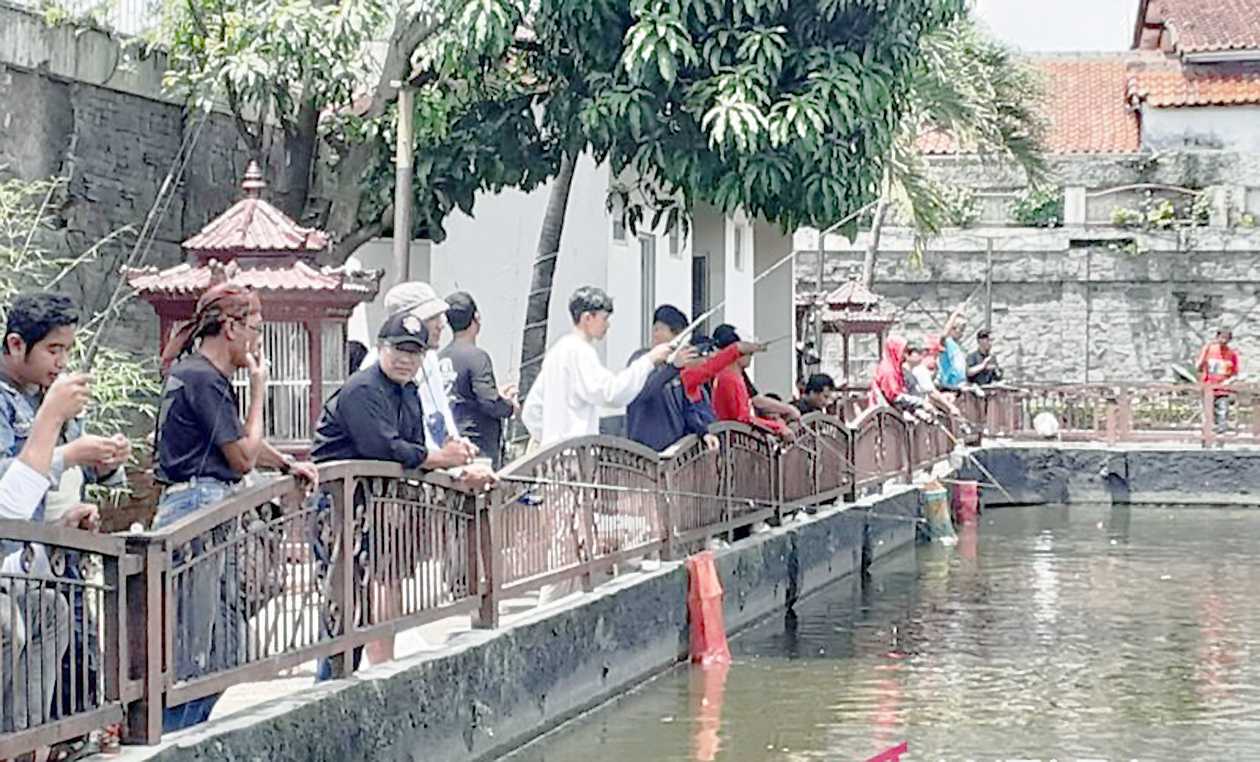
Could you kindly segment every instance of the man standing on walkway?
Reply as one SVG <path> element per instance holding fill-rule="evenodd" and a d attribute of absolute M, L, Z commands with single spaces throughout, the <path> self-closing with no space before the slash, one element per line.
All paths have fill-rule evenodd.
<path fill-rule="evenodd" d="M 1232 392 L 1225 388 L 1240 371 L 1240 357 L 1229 344 L 1232 339 L 1232 330 L 1222 326 L 1216 333 L 1214 340 L 1205 345 L 1200 354 L 1197 366 L 1202 384 L 1213 391 L 1214 425 L 1216 433 L 1222 434 L 1227 431 Z"/>
<path fill-rule="evenodd" d="M 718 447 L 718 439 L 708 433 L 706 419 L 693 408 L 702 401 L 702 387 L 738 358 L 741 351 L 755 351 L 755 345 L 735 344 L 707 358 L 700 357 L 695 347 L 689 344 L 676 353 L 673 360 L 653 369 L 644 387 L 627 408 L 627 433 L 629 438 L 661 453 L 689 433 L 701 436 L 712 450 Z M 672 305 L 662 305 L 655 310 L 652 335 L 654 347 L 672 342 L 690 325 L 686 315 Z M 643 349 L 631 356 L 631 363 L 649 350 Z"/>
<path fill-rule="evenodd" d="M 529 392 L 522 415 L 522 420 L 534 440 L 540 447 L 571 438 L 598 434 L 600 407 L 624 407 L 639 394 L 654 367 L 665 362 L 673 350 L 667 343 L 656 346 L 618 373 L 611 372 L 601 364 L 593 344 L 606 336 L 613 308 L 612 300 L 601 288 L 586 286 L 577 289 L 569 301 L 569 312 L 575 328 L 554 344 L 545 355 L 538 377 Z"/>
<path fill-rule="evenodd" d="M 781 422 L 754 415 L 752 400 L 744 372 L 751 363 L 751 354 L 742 353 L 718 374 L 714 384 L 713 405 L 719 419 L 741 422 L 772 434 L 789 443 L 795 440 L 795 436 L 788 426 Z M 742 343 L 734 327 L 724 323 L 715 329 L 713 335 L 714 344 L 721 350 Z M 793 413 L 800 413 L 793 408 Z"/>
<path fill-rule="evenodd" d="M 968 381 L 977 385 L 984 386 L 996 383 L 1002 380 L 1003 373 L 992 350 L 992 341 L 990 329 L 984 328 L 977 332 L 977 351 L 969 355 L 966 361 Z"/>
<path fill-rule="evenodd" d="M 502 423 L 520 411 L 515 386 L 497 387 L 491 355 L 476 345 L 481 328 L 481 316 L 473 297 L 465 292 L 456 292 L 445 299 L 448 304 L 447 319 L 454 333 L 454 339 L 439 353 L 440 367 L 445 389 L 458 431 L 475 445 L 482 456 L 490 458 L 494 469 L 498 470 L 502 464 Z"/>
<path fill-rule="evenodd" d="M 966 319 L 959 309 L 950 315 L 943 332 L 942 350 L 939 356 L 936 384 L 941 390 L 956 391 L 967 382 L 967 370 L 966 355 L 960 343 L 966 328 Z"/>
<path fill-rule="evenodd" d="M 314 485 L 318 478 L 315 466 L 279 452 L 264 439 L 263 414 L 268 374 L 258 341 L 263 320 L 258 296 L 246 287 L 229 282 L 210 287 L 198 301 L 193 318 L 171 337 L 163 354 L 164 365 L 172 363 L 162 391 L 155 441 L 156 459 L 155 478 L 163 487 L 153 525 L 156 530 L 210 507 L 231 495 L 257 466 L 270 467 Z M 186 568 L 176 604 L 176 626 L 181 635 L 172 667 L 177 681 L 199 676 L 216 666 L 239 665 L 246 616 L 239 584 L 240 570 L 222 554 L 215 561 Z M 207 720 L 219 694 L 164 709 L 164 731 L 179 730 Z M 249 370 L 249 407 L 244 422 L 239 418 L 237 397 L 230 379 L 240 368 Z"/>

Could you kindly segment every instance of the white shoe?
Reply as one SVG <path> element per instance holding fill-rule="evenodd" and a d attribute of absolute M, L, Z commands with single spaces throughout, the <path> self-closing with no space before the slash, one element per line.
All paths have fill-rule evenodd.
<path fill-rule="evenodd" d="M 751 532 L 754 534 L 760 534 L 765 533 L 770 531 L 770 528 L 767 522 L 762 521 L 757 523 L 752 527 Z"/>
<path fill-rule="evenodd" d="M 709 540 L 706 544 L 706 548 L 711 551 L 718 551 L 729 547 L 727 543 L 719 538 L 715 537 Z"/>

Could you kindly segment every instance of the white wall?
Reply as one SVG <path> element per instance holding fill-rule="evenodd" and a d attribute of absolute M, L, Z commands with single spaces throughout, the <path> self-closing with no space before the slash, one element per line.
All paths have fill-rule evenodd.
<path fill-rule="evenodd" d="M 447 239 L 433 246 L 431 282 L 441 295 L 464 289 L 475 297 L 482 315 L 484 328 L 480 343 L 491 354 L 500 381 L 518 377 L 521 334 L 538 238 L 551 184 L 547 184 L 528 194 L 513 190 L 478 196 L 472 217 L 458 212 L 446 220 Z M 567 210 L 550 305 L 548 346 L 573 327 L 566 308 L 571 294 L 580 285 L 606 286 L 609 277 L 611 228 L 606 205 L 608 172 L 584 155 L 577 164 Z M 627 301 L 624 296 L 611 289 L 617 308 L 614 325 Z M 615 368 L 626 359 L 609 354 Z"/>
<path fill-rule="evenodd" d="M 755 360 L 757 382 L 762 391 L 779 393 L 789 400 L 794 393 L 795 358 L 794 283 L 792 261 L 779 264 L 783 257 L 793 252 L 793 237 L 773 225 L 760 221 L 753 226 L 755 248 L 754 269 L 758 277 L 775 265 L 779 266 L 755 284 L 755 333 L 758 338 L 767 341 L 787 335 L 786 339 L 777 342 Z"/>
<path fill-rule="evenodd" d="M 743 214 L 725 219 L 724 280 L 720 298 L 725 299 L 724 322 L 730 323 L 745 337 L 751 338 L 756 335 L 753 278 L 755 254 L 752 230 Z M 742 246 L 742 257 L 736 258 L 736 246 Z"/>
<path fill-rule="evenodd" d="M 1142 146 L 1154 149 L 1204 148 L 1232 150 L 1246 152 L 1260 152 L 1260 106 L 1229 106 L 1225 107 L 1163 108 L 1142 107 Z"/>
<path fill-rule="evenodd" d="M 692 250 L 694 255 L 707 254 L 708 258 L 709 292 L 709 307 L 716 305 L 722 300 L 725 286 L 725 265 L 726 229 L 725 220 L 719 211 L 713 207 L 705 205 L 697 205 L 692 222 Z M 707 330 L 711 332 L 714 327 L 725 321 L 725 309 L 719 309 L 708 321 Z"/>
<path fill-rule="evenodd" d="M 356 251 L 353 257 L 364 270 L 385 270 L 385 276 L 381 279 L 379 291 L 374 301 L 364 305 L 365 309 L 356 309 L 352 315 L 348 328 L 348 339 L 362 342 L 371 349 L 375 344 L 376 336 L 384 316 L 384 298 L 386 293 L 397 281 L 394 271 L 392 250 L 393 240 L 389 238 L 378 238 L 367 242 Z M 430 244 L 426 241 L 413 241 L 411 248 L 411 279 L 416 280 L 428 280 L 430 276 Z"/>

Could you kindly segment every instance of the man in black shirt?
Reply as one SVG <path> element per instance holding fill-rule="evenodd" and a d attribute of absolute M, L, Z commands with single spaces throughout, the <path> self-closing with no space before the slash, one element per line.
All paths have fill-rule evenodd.
<path fill-rule="evenodd" d="M 164 367 L 177 360 L 167 375 L 161 399 L 156 436 L 156 480 L 164 485 L 153 526 L 159 529 L 220 502 L 238 488 L 244 476 L 260 465 L 273 467 L 313 485 L 318 479 L 315 467 L 283 454 L 266 442 L 263 435 L 263 408 L 268 376 L 258 341 L 262 323 L 261 304 L 252 290 L 229 282 L 212 287 L 199 300 L 193 318 L 171 337 L 163 354 Z M 177 596 L 177 628 L 182 640 L 174 666 L 177 680 L 192 678 L 218 666 L 239 665 L 246 617 L 236 566 L 222 553 L 215 563 L 201 563 L 187 569 Z M 214 695 L 164 709 L 164 731 L 174 731 L 205 721 L 219 696 Z M 241 422 L 230 376 L 243 367 L 249 370 L 250 398 L 245 423 Z"/>
<path fill-rule="evenodd" d="M 986 328 L 977 332 L 977 351 L 970 354 L 966 360 L 968 381 L 974 384 L 982 386 L 996 383 L 1002 379 L 1002 371 L 998 365 L 996 358 L 992 353 L 992 342 L 990 330 Z"/>
<path fill-rule="evenodd" d="M 824 373 L 815 373 L 810 376 L 806 382 L 802 396 L 791 404 L 803 414 L 818 412 L 824 412 L 831 403 L 836 391 L 834 379 L 829 375 Z"/>
<path fill-rule="evenodd" d="M 424 414 L 415 381 L 425 353 L 429 348 L 429 334 L 423 320 L 406 311 L 388 318 L 379 332 L 378 360 L 350 377 L 342 388 L 326 403 L 317 426 L 312 456 L 317 464 L 337 460 L 378 460 L 396 462 L 409 469 L 432 469 L 466 466 L 472 459 L 460 438 L 448 437 L 440 450 L 429 451 L 425 445 Z M 381 586 L 373 599 L 380 615 L 386 617 L 396 615 L 401 606 L 401 582 L 395 579 Z M 392 659 L 394 640 L 391 636 L 367 644 L 370 659 L 375 665 Z M 331 661 L 321 658 L 317 667 L 316 681 L 328 680 L 332 675 Z M 357 668 L 363 648 L 355 648 L 352 665 Z M 329 549 L 316 547 L 316 556 L 330 557 Z M 396 533 L 407 530 L 404 522 L 391 530 Z"/>
<path fill-rule="evenodd" d="M 502 422 L 519 413 L 520 408 L 514 385 L 497 387 L 492 360 L 488 353 L 475 344 L 481 328 L 481 317 L 474 299 L 467 292 L 457 292 L 445 298 L 449 308 L 445 316 L 454 334 L 453 341 L 439 352 L 441 370 L 447 396 L 459 432 L 475 444 L 482 456 L 490 458 L 496 471 L 502 464 Z"/>

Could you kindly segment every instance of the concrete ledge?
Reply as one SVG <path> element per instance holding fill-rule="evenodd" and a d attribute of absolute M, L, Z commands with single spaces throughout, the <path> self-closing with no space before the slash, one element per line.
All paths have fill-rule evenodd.
<path fill-rule="evenodd" d="M 1138 446 L 1119 448 L 1061 443 L 1053 445 L 1031 444 L 1000 444 L 974 453 L 1014 498 L 1013 502 L 994 490 L 981 490 L 984 505 L 1101 502 L 1125 504 L 1160 503 L 1193 504 L 1228 504 L 1251 503 L 1260 500 L 1260 450 L 1229 449 L 1207 450 L 1195 447 L 1165 446 Z M 960 478 L 984 480 L 972 463 L 961 470 Z"/>
<path fill-rule="evenodd" d="M 126 747 L 124 760 L 272 760 L 277 761 L 458 760 L 491 758 L 512 749 L 685 658 L 688 644 L 687 578 L 683 564 L 673 562 L 654 572 L 620 577 L 564 605 L 539 609 L 497 630 L 464 632 L 441 650 L 362 670 L 354 679 L 325 684 L 169 737 L 157 747 Z M 724 613 L 729 634 L 790 605 L 804 595 L 914 542 L 919 490 L 903 485 L 849 507 L 834 508 L 739 542 L 714 554 L 725 592 Z"/>

